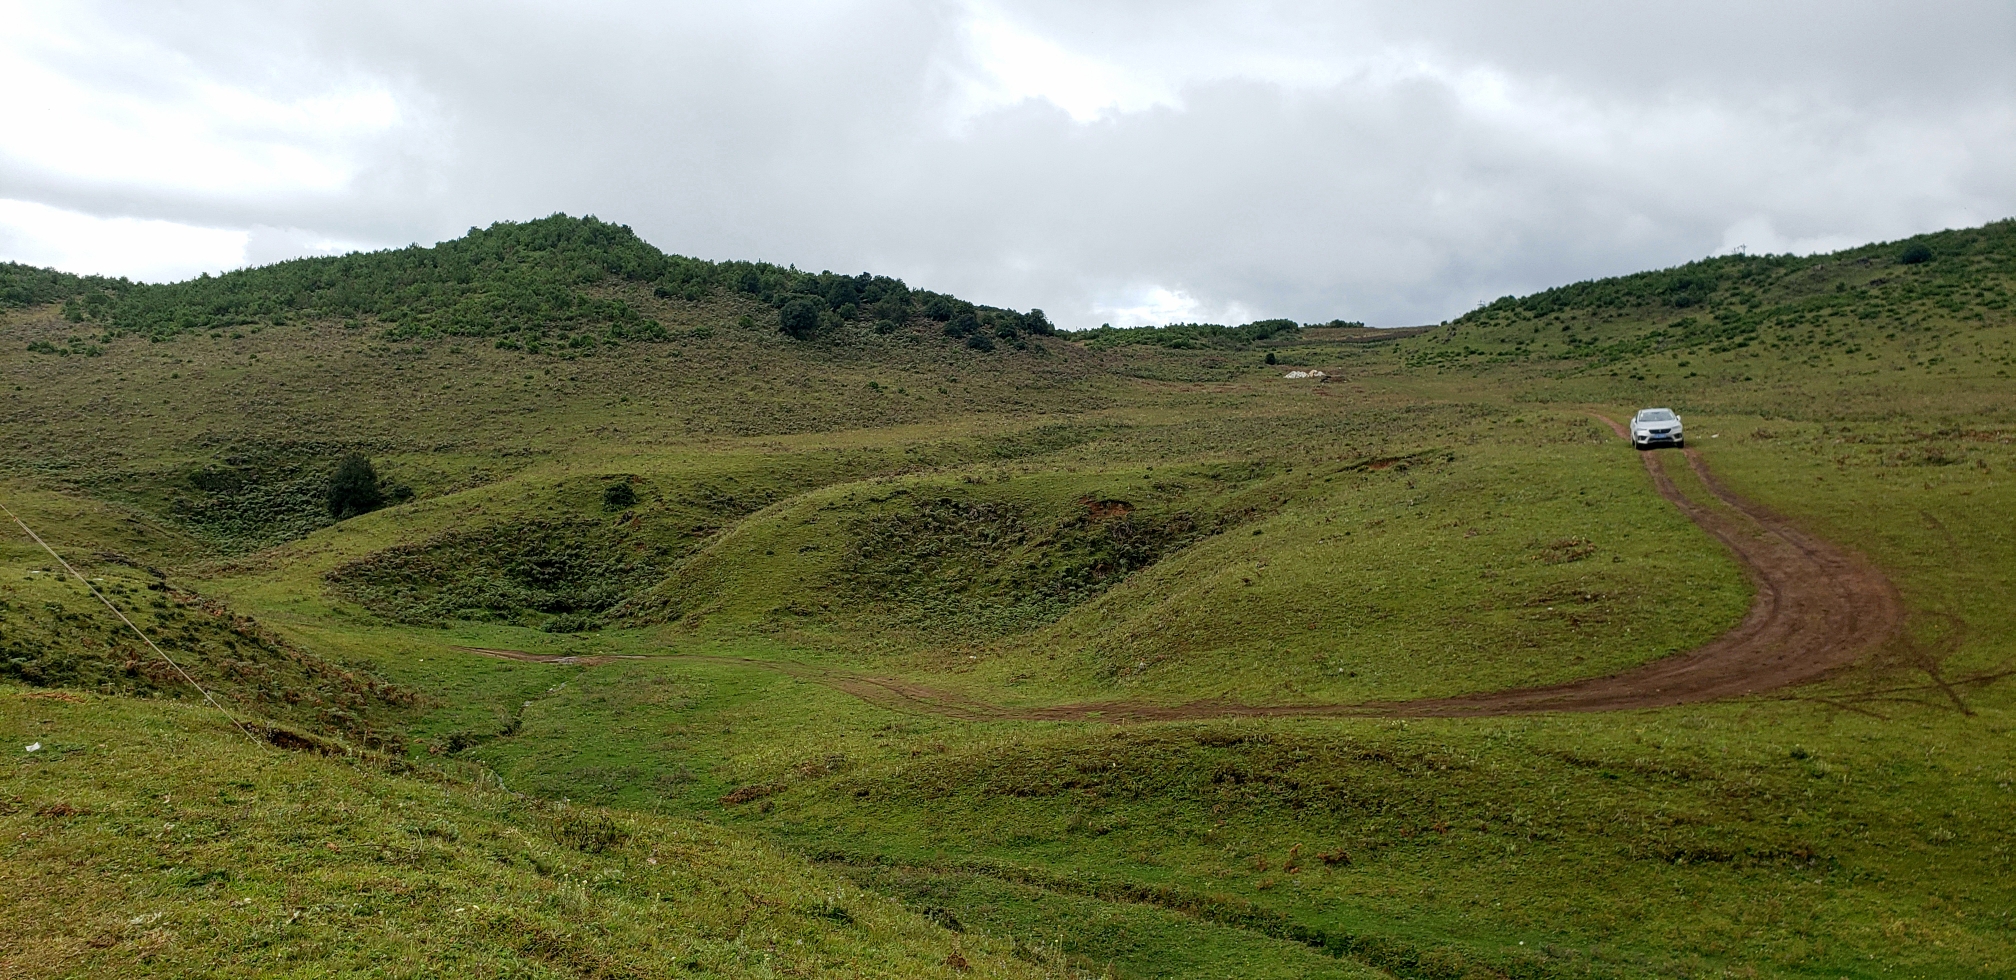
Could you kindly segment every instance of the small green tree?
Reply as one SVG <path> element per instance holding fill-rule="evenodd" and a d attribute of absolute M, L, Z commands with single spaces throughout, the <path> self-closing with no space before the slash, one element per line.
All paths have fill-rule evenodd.
<path fill-rule="evenodd" d="M 1270 351 L 1265 356 L 1265 363 L 1269 365 L 1274 365 L 1279 362 L 1275 353 Z"/>
<path fill-rule="evenodd" d="M 353 452 L 343 457 L 332 478 L 327 497 L 329 513 L 335 519 L 342 520 L 377 509 L 385 503 L 374 467 L 365 455 Z"/>
<path fill-rule="evenodd" d="M 1922 243 L 1914 243 L 1905 249 L 1899 257 L 1899 263 L 1904 264 L 1920 264 L 1931 260 L 1933 255 L 1929 247 Z"/>
<path fill-rule="evenodd" d="M 779 328 L 789 336 L 799 339 L 805 339 L 817 332 L 821 322 L 821 314 L 825 312 L 823 303 L 813 297 L 795 297 L 784 303 L 779 310 Z"/>

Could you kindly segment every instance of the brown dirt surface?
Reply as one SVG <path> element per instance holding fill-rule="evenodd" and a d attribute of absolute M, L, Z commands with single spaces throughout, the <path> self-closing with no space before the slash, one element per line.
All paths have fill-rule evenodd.
<path fill-rule="evenodd" d="M 1729 491 L 1713 474 L 1697 448 L 1680 452 L 1714 503 L 1690 500 L 1665 471 L 1671 452 L 1644 452 L 1641 458 L 1659 493 L 1731 551 L 1747 572 L 1757 592 L 1744 621 L 1706 645 L 1615 674 L 1563 684 L 1365 707 L 1383 713 L 1429 716 L 1499 715 L 1546 711 L 1590 711 L 1661 707 L 1741 696 L 1807 683 L 1854 662 L 1897 635 L 1906 617 L 1898 592 L 1881 571 L 1861 557 L 1807 533 L 1788 520 Z M 1598 416 L 1622 437 L 1629 438 L 1621 425 Z"/>
<path fill-rule="evenodd" d="M 1253 705 L 1217 700 L 1170 705 L 1128 701 L 1011 708 L 902 679 L 851 674 L 793 662 L 691 655 L 662 658 L 736 662 L 820 683 L 884 708 L 975 721 L 1158 721 L 1245 717 L 1479 717 L 1558 711 L 1603 711 L 1667 707 L 1767 692 L 1814 681 L 1869 654 L 1899 634 L 1906 614 L 1896 589 L 1881 572 L 1863 558 L 1805 532 L 1786 519 L 1736 495 L 1717 480 L 1696 448 L 1678 452 L 1644 452 L 1640 457 L 1658 493 L 1729 549 L 1753 581 L 1756 597 L 1739 625 L 1700 647 L 1615 674 L 1551 685 L 1400 702 Z M 1699 502 L 1682 492 L 1665 469 L 1673 459 L 1684 459 L 1713 500 Z M 596 665 L 618 657 L 562 657 L 477 648 L 459 648 L 480 654 L 524 661 Z M 1621 424 L 1599 415 L 1621 437 L 1629 438 Z"/>

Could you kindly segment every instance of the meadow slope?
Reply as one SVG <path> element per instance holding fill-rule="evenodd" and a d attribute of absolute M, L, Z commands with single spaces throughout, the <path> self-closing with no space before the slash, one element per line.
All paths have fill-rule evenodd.
<path fill-rule="evenodd" d="M 443 849 L 433 894 L 520 910 L 588 889 L 544 928 L 646 973 L 709 949 L 698 970 L 731 976 L 803 938 L 795 969 L 949 969 L 1150 977 L 1999 976 L 2016 970 L 2012 721 L 2016 314 L 2016 225 L 2006 222 L 1815 257 L 1735 256 L 1503 300 L 1431 329 L 1383 334 L 1338 325 L 1060 337 L 1032 318 L 878 280 L 669 258 L 604 225 L 546 219 L 446 246 L 155 291 L 38 274 L 0 321 L 0 496 L 246 718 L 410 773 L 251 745 L 183 703 L 192 699 L 24 537 L 0 538 L 0 632 L 6 724 L 65 753 L 28 755 L 0 788 L 23 835 L 0 859 L 46 910 L 97 923 L 173 886 L 266 909 L 282 869 L 325 854 L 249 817 L 314 809 L 288 787 L 332 785 L 465 828 L 457 839 L 383 827 L 384 850 Z M 553 814 L 604 811 L 638 840 L 700 835 L 766 868 L 749 940 L 639 897 L 634 844 L 552 870 L 483 871 L 470 841 L 553 841 Z M 327 973 L 420 955 L 438 972 L 594 973 L 604 966 L 528 954 L 502 936 L 327 881 L 290 909 L 370 905 L 384 919 L 351 945 L 221 916 L 245 963 Z M 171 801 L 246 797 L 203 846 L 245 845 L 233 878 L 175 885 L 187 862 L 63 842 L 166 793 Z M 112 932 L 89 968 L 109 972 L 143 954 L 196 973 L 187 923 Z M 368 455 L 398 503 L 338 522 L 321 499 L 338 457 Z M 1634 455 L 1604 423 L 1653 402 L 1686 415 L 1689 450 Z M 1740 654 L 1770 677 L 1646 700 L 1644 689 Z M 62 975 L 26 945 L 3 954 L 27 975 Z M 193 770 L 149 754 L 157 740 L 212 760 Z M 692 852 L 692 882 L 726 882 L 713 858 Z M 708 884 L 689 894 L 699 910 L 734 904 Z M 812 894 L 847 894 L 845 922 Z"/>

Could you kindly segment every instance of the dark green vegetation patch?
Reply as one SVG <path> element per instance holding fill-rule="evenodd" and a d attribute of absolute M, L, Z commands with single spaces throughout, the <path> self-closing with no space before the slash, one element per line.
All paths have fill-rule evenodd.
<path fill-rule="evenodd" d="M 980 306 L 930 291 L 914 292 L 899 280 L 878 276 L 810 273 L 758 262 L 714 262 L 663 253 L 620 224 L 558 215 L 523 223 L 501 222 L 434 246 L 296 260 L 161 286 L 79 277 L 12 264 L 0 269 L 0 307 L 62 301 L 66 320 L 101 326 L 108 336 L 135 334 L 161 341 L 190 332 L 253 329 L 305 321 L 336 320 L 350 327 L 376 325 L 378 337 L 395 341 L 444 336 L 490 339 L 505 349 L 580 354 L 637 341 L 668 341 L 663 323 L 640 312 L 626 288 L 643 288 L 660 298 L 699 302 L 724 294 L 741 294 L 773 308 L 777 327 L 792 338 L 807 339 L 851 325 L 887 334 L 916 319 L 939 324 L 943 335 L 985 352 L 1000 342 L 1026 348 L 1023 337 L 1055 332 L 1040 310 L 1024 313 Z M 41 341 L 40 353 L 69 353 Z"/>
<path fill-rule="evenodd" d="M 494 620 L 543 626 L 553 632 L 574 632 L 596 623 L 596 616 L 621 602 L 633 590 L 651 583 L 666 572 L 669 559 L 677 553 L 656 537 L 638 532 L 631 521 L 531 520 L 447 534 L 425 542 L 394 547 L 338 567 L 327 575 L 339 594 L 399 622 L 437 625 L 454 620 Z"/>
<path fill-rule="evenodd" d="M 14 262 L 0 263 L 0 308 L 22 308 L 65 301 L 84 294 L 95 297 L 93 302 L 101 308 L 109 302 L 109 293 L 131 288 L 133 284 L 126 280 L 92 276 L 79 276 L 50 269 L 29 266 Z"/>
<path fill-rule="evenodd" d="M 1106 324 L 1098 328 L 1075 332 L 1074 337 L 1094 347 L 1115 347 L 1133 345 L 1150 345 L 1179 350 L 1223 349 L 1244 349 L 1264 341 L 1293 337 L 1304 327 L 1292 319 L 1267 319 L 1233 327 L 1215 324 L 1189 323 L 1119 328 Z M 1335 320 L 1327 323 L 1308 325 L 1326 328 L 1364 328 L 1363 322 Z"/>

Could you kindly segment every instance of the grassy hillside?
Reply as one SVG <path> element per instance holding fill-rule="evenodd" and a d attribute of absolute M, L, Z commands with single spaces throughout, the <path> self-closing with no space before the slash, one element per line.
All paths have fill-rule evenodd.
<path fill-rule="evenodd" d="M 608 807 L 617 825 L 708 835 L 762 852 L 777 890 L 853 888 L 892 922 L 869 946 L 815 909 L 802 937 L 831 963 L 944 964 L 945 940 L 988 969 L 1141 977 L 1999 976 L 2016 969 L 2012 775 L 2016 425 L 2009 400 L 2016 242 L 2008 222 L 1817 257 L 1730 257 L 1504 300 L 1427 331 L 1220 327 L 1058 337 L 1028 319 L 877 280 L 666 257 L 616 225 L 552 219 L 490 229 L 439 247 L 277 266 L 165 288 L 70 284 L 0 317 L 0 493 L 240 711 L 330 743 L 371 746 L 441 780 L 486 772 L 519 794 L 411 796 L 412 809 L 534 836 L 554 800 Z M 1212 718 L 1212 706 L 1356 705 L 1600 677 L 1694 648 L 1742 622 L 1758 595 L 1731 553 L 1666 500 L 1605 423 L 1649 403 L 1680 409 L 1702 462 L 1731 491 L 1874 563 L 1902 596 L 1907 626 L 1865 659 L 1816 683 L 1710 705 L 1450 720 Z M 0 544 L 0 642 L 10 683 L 81 694 L 116 723 L 203 731 L 158 672 L 24 539 Z M 603 929 L 597 950 L 648 974 L 694 934 L 628 892 L 567 929 Z M 320 963 L 366 963 L 486 941 L 446 919 L 406 918 L 353 948 L 317 939 Z M 337 459 L 356 451 L 412 499 L 337 522 L 322 498 Z M 40 837 L 7 853 L 9 876 L 73 859 Z M 1675 453 L 1652 465 L 1701 506 L 1724 507 Z M 548 891 L 530 876 L 481 879 L 484 908 Z M 305 765 L 392 780 L 317 757 L 247 755 L 276 775 Z M 510 951 L 437 963 L 476 974 L 526 960 Z M 297 842 L 281 836 L 243 872 L 266 875 Z M 1088 704 L 1092 720 L 1041 720 L 1047 707 Z M 107 794 L 138 776 L 108 768 L 87 777 Z M 35 796 L 29 766 L 0 795 Z M 472 863 L 443 894 L 478 888 Z M 812 329 L 785 330 L 793 302 Z"/>
<path fill-rule="evenodd" d="M 947 295 L 912 291 L 898 280 L 870 275 L 813 274 L 752 261 L 719 263 L 663 253 L 620 225 L 556 215 L 524 223 L 501 222 L 440 245 L 296 260 L 173 284 L 145 285 L 9 265 L 0 294 L 14 307 L 62 299 L 65 320 L 101 330 L 99 344 L 122 335 L 140 335 L 158 341 L 189 333 L 251 330 L 332 319 L 352 328 L 375 326 L 389 340 L 442 337 L 483 338 L 504 349 L 577 357 L 633 342 L 663 342 L 674 338 L 637 300 L 644 288 L 657 298 L 699 303 L 726 293 L 745 296 L 771 308 L 763 323 L 801 340 L 862 326 L 886 336 L 920 319 L 943 324 L 942 336 L 990 352 L 998 340 L 1026 348 L 1025 335 L 1048 335 L 1053 329 L 1042 314 L 978 307 Z M 93 354 L 88 344 L 48 352 Z"/>
<path fill-rule="evenodd" d="M 742 835 L 694 823 L 536 801 L 496 791 L 385 774 L 372 763 L 252 745 L 202 710 L 55 691 L 32 692 L 0 687 L 0 726 L 14 754 L 0 787 L 0 861 L 9 898 L 0 917 L 0 962 L 14 976 L 251 976 L 300 975 L 596 977 L 943 976 L 1061 976 L 982 937 L 957 935 Z"/>
<path fill-rule="evenodd" d="M 1448 372 L 1525 368 L 1544 370 L 1552 382 L 1544 388 L 1550 398 L 1591 398 L 1610 391 L 1760 415 L 1811 420 L 1928 414 L 1927 397 L 1948 394 L 1942 380 L 1968 379 L 1962 390 L 1983 395 L 1997 387 L 1979 381 L 2008 378 L 2016 363 L 2016 344 L 2006 332 L 2016 280 L 2016 220 L 1813 257 L 1735 255 L 1698 261 L 1675 269 L 1567 286 L 1522 298 L 1505 298 L 1460 317 L 1409 350 L 1410 365 Z M 1950 408 L 2001 415 L 2006 399 L 1985 398 Z"/>

